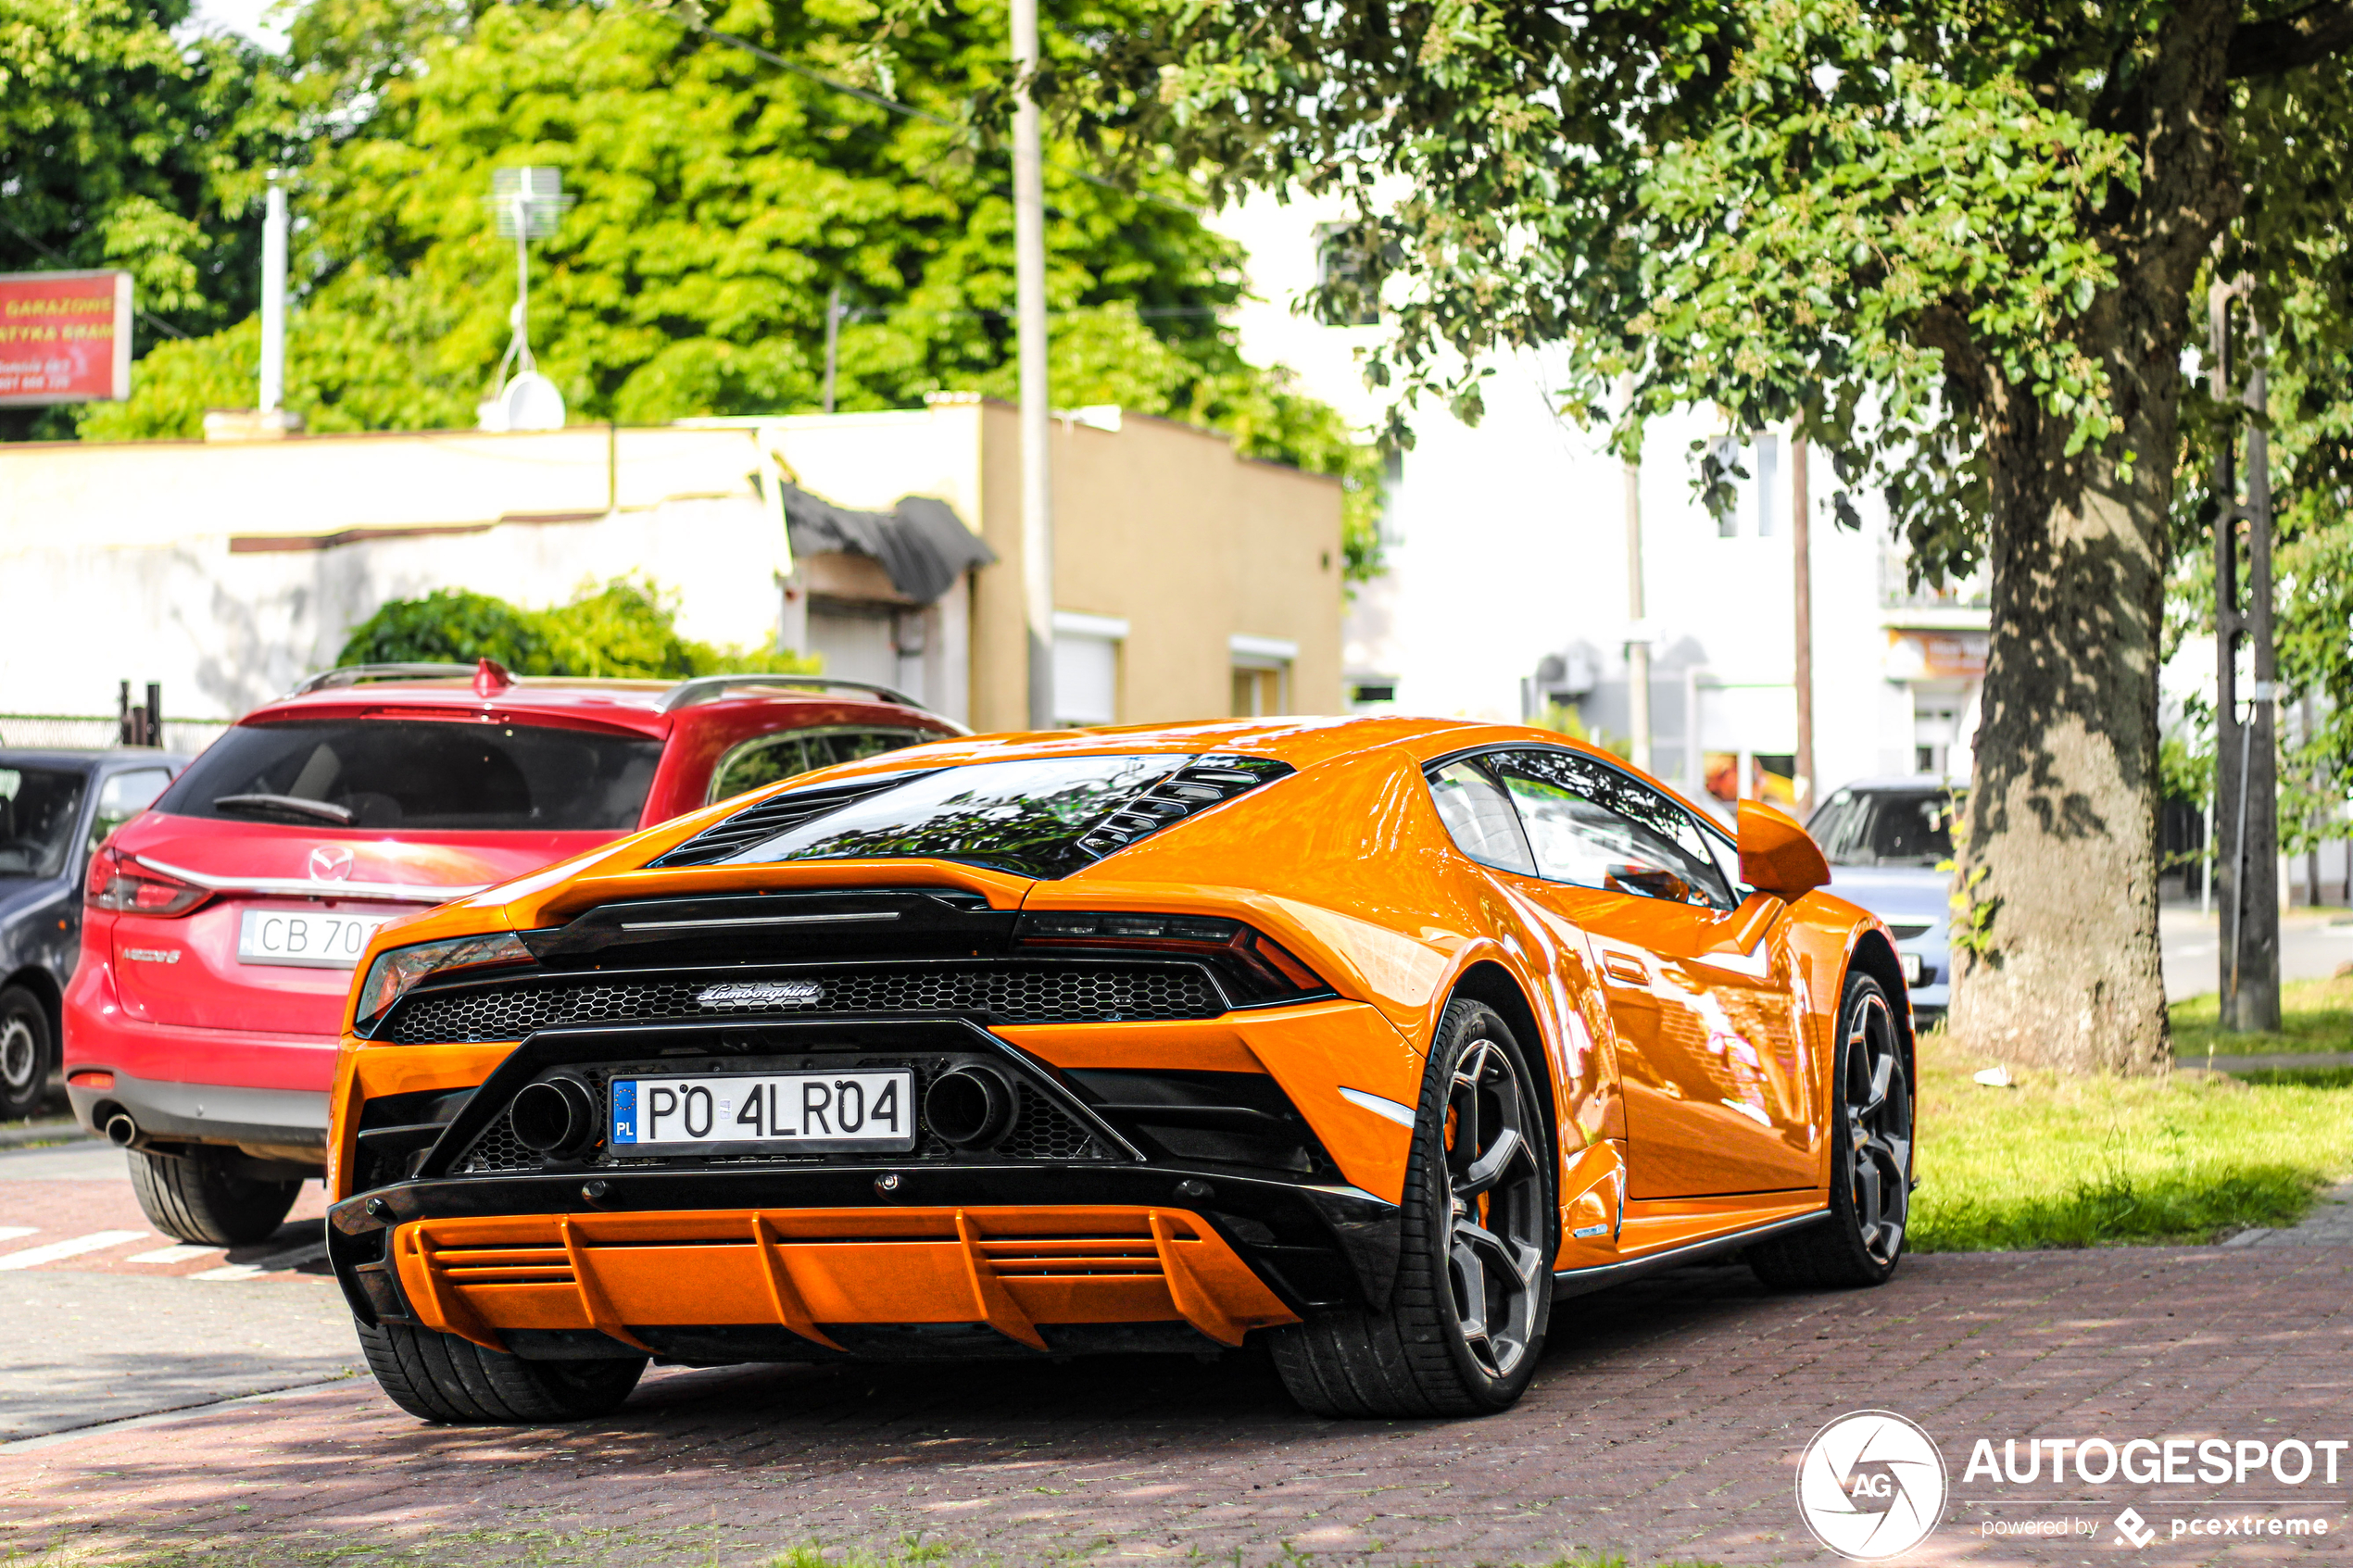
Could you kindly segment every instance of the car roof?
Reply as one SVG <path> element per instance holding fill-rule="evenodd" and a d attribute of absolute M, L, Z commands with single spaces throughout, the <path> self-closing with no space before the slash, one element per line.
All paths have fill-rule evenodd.
<path fill-rule="evenodd" d="M 188 755 L 143 747 L 86 748 L 0 746 L 0 766 L 47 767 L 56 768 L 94 767 L 112 771 L 139 766 L 183 767 L 191 759 Z"/>
<path fill-rule="evenodd" d="M 1969 780 L 1956 780 L 1934 774 L 1918 774 L 1858 778 L 1838 785 L 1828 794 L 1850 793 L 1855 794 L 1966 791 L 1969 787 Z"/>
<path fill-rule="evenodd" d="M 665 735 L 678 712 L 754 705 L 806 708 L 812 723 L 840 721 L 844 717 L 886 721 L 911 728 L 948 727 L 949 721 L 935 714 L 863 693 L 793 689 L 790 676 L 779 676 L 776 684 L 738 685 L 682 709 L 665 703 L 682 684 L 676 681 L 522 676 L 484 696 L 477 692 L 471 678 L 453 676 L 385 680 L 299 692 L 258 706 L 238 721 L 243 725 L 308 718 L 437 717 L 461 713 L 507 718 L 536 718 L 628 731 L 648 736 Z"/>
<path fill-rule="evenodd" d="M 1408 717 L 1383 714 L 1210 720 L 1078 730 L 999 734 L 926 743 L 918 750 L 893 752 L 822 771 L 827 781 L 918 768 L 1031 759 L 1159 753 L 1224 753 L 1272 758 L 1302 770 L 1336 759 L 1390 746 L 1403 748 L 1421 761 L 1471 748 L 1510 745 L 1554 745 L 1585 752 L 1624 770 L 1629 766 L 1615 756 L 1554 732 L 1474 720 Z"/>

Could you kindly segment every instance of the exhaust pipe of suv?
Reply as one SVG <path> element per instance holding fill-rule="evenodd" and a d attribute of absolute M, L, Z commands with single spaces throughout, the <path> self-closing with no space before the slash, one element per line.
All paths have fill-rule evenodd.
<path fill-rule="evenodd" d="M 139 1136 L 139 1127 L 127 1112 L 118 1111 L 107 1119 L 104 1128 L 105 1135 L 110 1143 L 119 1148 L 130 1148 Z"/>

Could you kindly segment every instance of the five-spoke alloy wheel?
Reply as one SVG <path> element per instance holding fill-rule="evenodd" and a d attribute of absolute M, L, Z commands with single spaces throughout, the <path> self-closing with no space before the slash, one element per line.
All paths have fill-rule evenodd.
<path fill-rule="evenodd" d="M 1415 1417 L 1477 1414 L 1507 1408 L 1526 1389 L 1540 1358 L 1551 1306 L 1557 1219 L 1552 1190 L 1553 1145 L 1539 1080 L 1504 1018 L 1482 1003 L 1458 997 L 1445 1010 L 1430 1051 L 1405 1175 L 1397 1273 L 1387 1303 L 1323 1316 L 1268 1336 L 1277 1366 L 1292 1396 L 1314 1412 L 1330 1415 Z"/>
<path fill-rule="evenodd" d="M 1503 1045 L 1484 1037 L 1472 1039 L 1451 1073 L 1443 1125 L 1449 1204 L 1449 1271 L 1457 1332 L 1470 1357 L 1490 1378 L 1504 1379 L 1517 1367 L 1538 1336 L 1549 1291 L 1549 1256 L 1541 1245 L 1551 1227 L 1541 1207 L 1546 1197 L 1542 1168 L 1535 1150 L 1544 1136 L 1522 1076 Z"/>
<path fill-rule="evenodd" d="M 1848 976 L 1838 1017 L 1836 1070 L 1831 1120 L 1832 1170 L 1828 1221 L 1770 1239 L 1748 1249 L 1748 1261 L 1764 1284 L 1785 1288 L 1843 1287 L 1883 1284 L 1901 1261 L 1906 1241 L 1913 1168 L 1914 1107 L 1907 1036 L 1878 980 L 1858 972 Z"/>

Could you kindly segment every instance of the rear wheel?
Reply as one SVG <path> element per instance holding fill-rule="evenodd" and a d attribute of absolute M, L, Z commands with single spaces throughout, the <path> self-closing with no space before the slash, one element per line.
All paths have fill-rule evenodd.
<path fill-rule="evenodd" d="M 1906 1238 L 1915 1114 L 1904 1037 L 1882 987 L 1871 976 L 1850 974 L 1841 1003 L 1832 1126 L 1831 1211 L 1828 1221 L 1757 1244 L 1747 1250 L 1748 1262 L 1763 1283 L 1779 1288 L 1836 1288 L 1878 1286 L 1892 1276 L 1902 1258 Z"/>
<path fill-rule="evenodd" d="M 22 985 L 0 988 L 0 1121 L 30 1118 L 39 1109 L 45 1093 L 48 1075 L 57 1057 L 51 1021 L 39 997 Z"/>
<path fill-rule="evenodd" d="M 455 1424 L 522 1424 L 583 1420 L 608 1413 L 621 1405 L 637 1383 L 648 1362 L 646 1358 L 562 1361 L 534 1361 L 489 1350 L 458 1336 L 398 1323 L 354 1323 L 370 1367 L 386 1396 L 408 1413 L 428 1422 Z"/>
<path fill-rule="evenodd" d="M 133 1187 L 145 1214 L 159 1230 L 182 1241 L 224 1248 L 266 1240 L 282 1224 L 298 1195 L 301 1182 L 265 1179 L 246 1173 L 246 1158 L 235 1149 L 196 1145 L 184 1155 L 167 1155 L 134 1149 L 128 1154 Z"/>
<path fill-rule="evenodd" d="M 1427 1072 L 1404 1185 L 1399 1269 L 1387 1310 L 1363 1309 L 1278 1330 L 1269 1346 L 1287 1389 L 1307 1409 L 1325 1415 L 1405 1417 L 1481 1414 L 1508 1408 L 1532 1379 L 1549 1319 L 1557 1221 L 1552 1198 L 1551 1149 L 1537 1080 L 1502 1016 L 1481 1003 L 1457 999 L 1444 1012 Z"/>

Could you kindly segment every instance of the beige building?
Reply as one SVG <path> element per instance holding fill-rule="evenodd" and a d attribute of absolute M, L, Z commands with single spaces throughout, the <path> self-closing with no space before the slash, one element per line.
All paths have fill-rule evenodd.
<path fill-rule="evenodd" d="M 1335 480 L 1236 456 L 1227 438 L 1175 421 L 1088 409 L 1053 421 L 1057 700 L 1065 723 L 1130 723 L 1232 714 L 1340 711 L 1340 488 Z M 916 411 L 785 419 L 761 427 L 802 485 L 844 506 L 883 508 L 909 492 L 941 498 L 978 531 L 998 559 L 975 573 L 968 607 L 971 721 L 980 731 L 1022 728 L 1026 713 L 1026 629 L 1022 595 L 1018 434 L 1015 409 L 996 400 L 947 395 Z M 848 675 L 860 642 L 840 622 L 887 602 L 861 593 L 820 556 L 799 562 L 810 595 L 808 642 Z"/>
<path fill-rule="evenodd" d="M 682 632 L 720 645 L 799 646 L 824 655 L 828 673 L 893 684 L 984 732 L 1026 722 L 1016 414 L 1003 403 L 950 395 L 914 411 L 502 434 L 445 432 L 238 441 L 0 445 L 0 713 L 110 712 L 119 681 L 161 681 L 173 717 L 231 717 L 332 662 L 352 627 L 386 600 L 456 586 L 545 607 L 607 577 L 639 572 L 677 596 Z M 1055 420 L 1057 708 L 1064 723 L 1127 723 L 1246 712 L 1340 711 L 1340 495 L 1335 481 L 1237 457 L 1226 437 L 1173 422 L 1092 408 Z"/>

